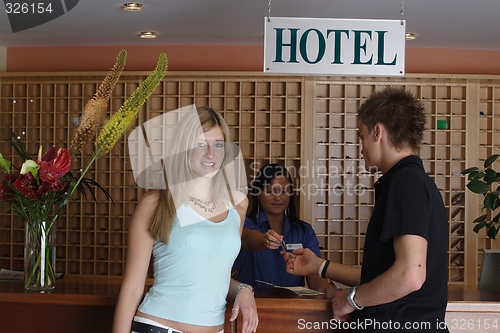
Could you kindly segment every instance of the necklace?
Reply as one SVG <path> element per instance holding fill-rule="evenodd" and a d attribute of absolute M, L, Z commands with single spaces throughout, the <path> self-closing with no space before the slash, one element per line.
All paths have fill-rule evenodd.
<path fill-rule="evenodd" d="M 216 201 L 217 200 L 213 199 L 206 201 L 200 200 L 200 199 L 189 196 L 189 200 L 195 205 L 198 206 L 206 212 L 208 212 L 213 213 L 216 207 Z"/>

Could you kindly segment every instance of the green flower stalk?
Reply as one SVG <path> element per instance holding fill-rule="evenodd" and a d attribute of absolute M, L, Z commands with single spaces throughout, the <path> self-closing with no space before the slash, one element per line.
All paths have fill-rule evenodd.
<path fill-rule="evenodd" d="M 103 155 L 110 151 L 115 145 L 120 138 L 134 122 L 138 116 L 139 110 L 159 84 L 164 77 L 166 73 L 168 65 L 168 60 L 165 54 L 161 53 L 159 57 L 157 65 L 155 69 L 141 84 L 124 103 L 117 112 L 113 114 L 103 127 L 95 143 L 96 151 L 96 155 Z"/>
<path fill-rule="evenodd" d="M 114 66 L 101 83 L 93 97 L 85 106 L 80 120 L 80 124 L 74 137 L 71 142 L 70 149 L 72 156 L 73 156 L 81 152 L 83 148 L 94 136 L 98 127 L 103 123 L 105 114 L 109 105 L 109 100 L 113 90 L 120 77 L 125 66 L 127 54 L 125 50 L 121 50 L 117 58 Z"/>

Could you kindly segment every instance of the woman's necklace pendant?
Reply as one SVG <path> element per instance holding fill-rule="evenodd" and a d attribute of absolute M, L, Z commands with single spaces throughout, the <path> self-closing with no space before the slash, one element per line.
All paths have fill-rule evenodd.
<path fill-rule="evenodd" d="M 189 200 L 195 205 L 199 207 L 205 211 L 206 212 L 213 213 L 216 207 L 216 201 L 217 200 L 213 199 L 206 201 L 200 200 L 200 199 L 189 196 Z"/>

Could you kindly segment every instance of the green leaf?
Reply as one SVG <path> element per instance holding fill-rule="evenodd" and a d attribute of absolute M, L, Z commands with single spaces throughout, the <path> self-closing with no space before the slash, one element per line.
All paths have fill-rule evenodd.
<path fill-rule="evenodd" d="M 473 222 L 476 223 L 481 222 L 485 222 L 486 220 L 487 214 L 484 214 L 476 218 Z"/>
<path fill-rule="evenodd" d="M 491 194 L 495 196 L 497 200 L 496 201 L 492 209 L 492 210 L 496 210 L 499 206 L 500 208 L 500 191 L 495 191 L 497 192 L 491 192 Z"/>
<path fill-rule="evenodd" d="M 489 191 L 489 187 L 488 186 L 485 182 L 480 180 L 474 179 L 475 180 L 471 180 L 467 185 L 468 188 L 474 193 L 480 194 L 484 194 L 488 192 Z"/>
<path fill-rule="evenodd" d="M 11 145 L 18 154 L 23 160 L 23 161 L 27 160 L 32 159 L 31 156 L 27 150 L 26 147 L 17 136 L 9 125 L 7 125 L 0 131 L 3 133 L 4 137 Z"/>
<path fill-rule="evenodd" d="M 70 171 L 60 180 L 68 183 L 68 187 L 64 190 L 67 192 L 74 192 L 70 188 L 70 183 L 77 183 L 76 187 L 75 189 L 85 198 L 87 198 L 87 190 L 90 193 L 94 201 L 94 202 L 98 202 L 94 191 L 94 187 L 98 188 L 105 196 L 109 200 L 114 203 L 112 198 L 108 191 L 104 188 L 96 181 L 90 178 L 84 177 L 78 183 L 78 177 L 75 177 Z"/>
<path fill-rule="evenodd" d="M 492 220 L 492 222 L 497 223 L 499 223 L 500 221 L 500 211 Z"/>
<path fill-rule="evenodd" d="M 487 168 L 500 157 L 500 155 L 498 154 L 493 154 L 486 159 L 484 163 L 484 167 L 485 169 Z"/>
<path fill-rule="evenodd" d="M 491 209 L 489 210 L 494 210 L 498 199 L 497 196 L 494 195 L 494 192 L 491 192 L 486 195 L 484 199 L 484 208 Z"/>
<path fill-rule="evenodd" d="M 485 172 L 484 181 L 488 184 L 490 184 L 496 181 L 496 171 L 495 171 L 491 169 L 486 169 Z"/>
<path fill-rule="evenodd" d="M 491 226 L 488 230 L 487 234 L 489 238 L 494 239 L 496 239 L 497 234 L 498 234 L 499 229 L 497 227 L 493 226 Z"/>
<path fill-rule="evenodd" d="M 479 170 L 478 171 L 474 171 L 469 174 L 468 179 L 468 180 L 481 179 L 484 177 L 485 173 L 483 171 Z"/>
<path fill-rule="evenodd" d="M 473 167 L 466 169 L 461 172 L 462 175 L 465 175 L 470 173 L 474 171 L 479 171 L 481 170 L 477 167 Z"/>
<path fill-rule="evenodd" d="M 0 165 L 4 170 L 7 174 L 11 174 L 10 173 L 11 162 L 8 160 L 4 159 L 1 153 L 0 154 Z"/>
<path fill-rule="evenodd" d="M 485 227 L 485 223 L 480 223 L 476 225 L 475 225 L 473 229 L 474 232 L 477 233 L 483 228 Z"/>
<path fill-rule="evenodd" d="M 101 190 L 101 192 L 105 195 L 108 200 L 114 203 L 114 202 L 109 192 L 94 180 L 89 178 L 88 178 L 83 177 L 81 181 L 77 188 L 80 193 L 86 198 L 86 190 L 88 190 L 92 196 L 94 201 L 97 202 L 97 197 L 96 199 L 95 193 L 92 187 L 93 186 L 94 186 Z"/>

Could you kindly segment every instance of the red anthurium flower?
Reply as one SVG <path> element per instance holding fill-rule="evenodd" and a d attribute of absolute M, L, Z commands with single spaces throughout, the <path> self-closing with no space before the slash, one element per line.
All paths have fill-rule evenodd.
<path fill-rule="evenodd" d="M 48 152 L 43 155 L 39 163 L 40 167 L 39 172 L 39 176 L 42 181 L 50 184 L 54 184 L 58 182 L 60 178 L 69 172 L 71 164 L 72 159 L 70 154 L 68 150 L 61 148 L 57 151 L 55 147 L 52 147 Z"/>
<path fill-rule="evenodd" d="M 67 184 L 62 182 L 58 180 L 52 184 L 46 182 L 42 182 L 42 183 L 38 188 L 38 194 L 43 194 L 47 192 L 58 192 L 64 189 L 66 185 Z"/>
<path fill-rule="evenodd" d="M 38 157 L 41 161 L 51 162 L 52 161 L 56 158 L 58 154 L 58 150 L 53 146 L 40 158 L 42 148 L 41 145 L 38 154 L 39 154 Z"/>
<path fill-rule="evenodd" d="M 1 187 L 0 185 L 0 201 L 4 201 L 7 202 L 13 199 L 14 196 L 11 190 L 7 187 L 2 185 Z"/>
<path fill-rule="evenodd" d="M 17 178 L 19 174 L 17 171 L 15 171 L 10 174 L 7 174 L 4 178 L 2 182 L 2 186 L 6 186 L 11 185 L 14 183 Z"/>
<path fill-rule="evenodd" d="M 28 174 L 20 175 L 18 176 L 14 183 L 15 188 L 20 192 L 25 195 L 32 198 L 39 199 L 40 197 L 37 192 L 38 185 L 36 180 L 31 173 L 26 173 Z"/>
<path fill-rule="evenodd" d="M 14 192 L 12 188 L 13 184 L 18 176 L 17 172 L 15 173 L 9 174 L 5 176 L 0 187 L 0 201 L 9 201 L 13 199 L 14 197 Z"/>
<path fill-rule="evenodd" d="M 57 181 L 57 182 L 51 185 L 50 191 L 53 192 L 58 192 L 63 190 L 67 184 L 60 181 Z"/>
<path fill-rule="evenodd" d="M 49 192 L 50 188 L 51 188 L 51 184 L 46 182 L 42 182 L 38 188 L 37 191 L 38 194 L 43 194 L 47 192 Z"/>

